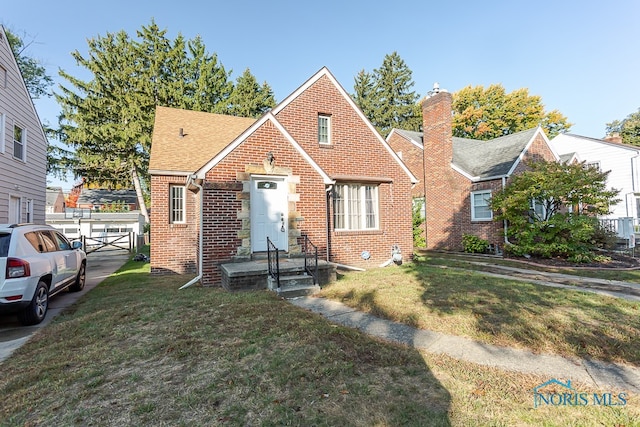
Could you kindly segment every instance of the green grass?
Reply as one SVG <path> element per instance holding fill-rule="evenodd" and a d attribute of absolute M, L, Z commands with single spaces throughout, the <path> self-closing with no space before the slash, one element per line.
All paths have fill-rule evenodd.
<path fill-rule="evenodd" d="M 458 268 L 468 268 L 478 270 L 486 270 L 491 268 L 491 265 L 498 265 L 510 267 L 521 268 L 536 271 L 548 272 L 610 280 L 614 280 L 635 283 L 640 283 L 640 270 L 632 270 L 616 268 L 576 268 L 566 267 L 560 268 L 551 266 L 537 265 L 533 263 L 526 262 L 495 257 L 483 257 L 466 254 L 450 253 L 443 254 L 435 252 L 421 251 L 419 258 L 422 263 L 427 265 L 457 267 Z M 489 264 L 486 268 L 477 264 L 481 262 Z"/>
<path fill-rule="evenodd" d="M 189 278 L 180 276 L 150 277 L 147 264 L 132 262 L 80 299 L 73 308 L 58 317 L 0 365 L 0 426 L 207 426 L 211 425 L 258 426 L 420 426 L 581 425 L 640 425 L 639 396 L 631 396 L 627 407 L 558 407 L 533 409 L 532 388 L 550 378 L 501 371 L 376 340 L 352 329 L 334 325 L 322 317 L 297 308 L 266 291 L 230 293 L 217 289 L 194 287 L 178 290 Z M 417 279 L 418 270 L 406 267 L 379 271 L 367 277 L 376 281 L 395 271 Z M 364 275 L 354 275 L 335 286 L 341 286 Z M 423 272 L 437 277 L 441 272 L 436 269 Z M 584 385 L 574 384 L 583 392 L 593 391 Z M 410 298 L 411 291 L 401 293 Z"/>
<path fill-rule="evenodd" d="M 486 276 L 472 271 L 447 268 L 417 262 L 399 267 L 347 273 L 337 282 L 323 289 L 322 296 L 339 300 L 353 307 L 393 320 L 421 328 L 470 338 L 491 344 L 529 349 L 536 352 L 554 353 L 566 356 L 589 357 L 605 361 L 629 363 L 640 367 L 640 303 L 595 294 L 548 287 Z"/>

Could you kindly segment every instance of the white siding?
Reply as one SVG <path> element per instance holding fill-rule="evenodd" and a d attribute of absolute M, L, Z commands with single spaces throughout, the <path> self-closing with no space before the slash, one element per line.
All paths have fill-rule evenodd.
<path fill-rule="evenodd" d="M 2 26 L 0 26 L 0 68 L 7 71 L 6 85 L 0 82 L 0 113 L 3 117 L 0 123 L 4 125 L 1 130 L 4 143 L 4 150 L 0 150 L 0 223 L 8 223 L 9 213 L 9 201 L 11 197 L 19 197 L 21 201 L 21 221 L 27 221 L 27 207 L 31 203 L 33 215 L 30 221 L 38 223 L 45 223 L 46 183 L 46 157 L 47 141 L 43 131 L 41 123 L 12 53 Z M 16 124 L 26 129 L 25 161 L 14 159 L 13 131 Z"/>
<path fill-rule="evenodd" d="M 622 201 L 612 207 L 612 213 L 605 218 L 631 217 L 638 218 L 640 214 L 636 209 L 635 194 L 640 198 L 640 188 L 638 188 L 638 157 L 640 153 L 640 149 L 632 146 L 608 142 L 603 140 L 568 134 L 563 134 L 556 137 L 550 141 L 552 148 L 559 154 L 578 153 L 579 159 L 588 163 L 599 162 L 601 171 L 610 171 L 608 178 L 608 187 L 620 190 L 618 197 Z"/>

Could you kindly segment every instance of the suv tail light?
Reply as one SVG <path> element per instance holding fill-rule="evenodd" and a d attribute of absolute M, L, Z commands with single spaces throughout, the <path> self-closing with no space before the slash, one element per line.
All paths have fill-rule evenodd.
<path fill-rule="evenodd" d="M 16 258 L 8 258 L 6 266 L 6 278 L 13 278 L 26 277 L 30 276 L 30 266 L 28 262 L 24 260 Z"/>

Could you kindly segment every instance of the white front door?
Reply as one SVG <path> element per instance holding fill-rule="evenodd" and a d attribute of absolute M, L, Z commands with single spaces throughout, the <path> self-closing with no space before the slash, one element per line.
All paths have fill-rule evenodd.
<path fill-rule="evenodd" d="M 251 222 L 251 238 L 252 252 L 263 252 L 267 250 L 267 237 L 282 251 L 288 251 L 288 188 L 287 181 L 282 177 L 257 177 L 252 179 L 251 186 L 250 202 Z"/>
<path fill-rule="evenodd" d="M 18 197 L 10 196 L 9 203 L 9 211 L 8 222 L 9 224 L 20 223 L 21 221 L 21 199 Z"/>

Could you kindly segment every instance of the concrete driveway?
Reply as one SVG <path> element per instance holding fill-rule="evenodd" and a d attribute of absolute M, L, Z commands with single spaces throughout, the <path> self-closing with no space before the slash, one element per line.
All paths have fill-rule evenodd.
<path fill-rule="evenodd" d="M 37 331 L 51 322 L 54 317 L 73 304 L 83 295 L 88 292 L 122 266 L 130 257 L 128 252 L 115 250 L 104 252 L 93 252 L 87 256 L 86 283 L 84 289 L 79 292 L 63 292 L 51 298 L 46 316 L 43 322 L 37 325 L 25 327 L 20 324 L 15 315 L 0 315 L 0 363 L 6 359 L 18 348 L 26 342 Z"/>

